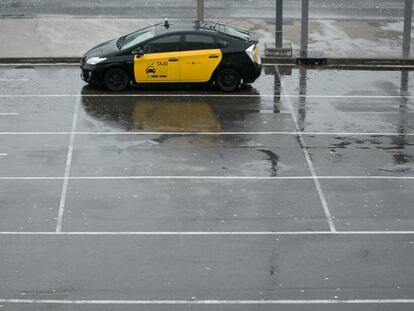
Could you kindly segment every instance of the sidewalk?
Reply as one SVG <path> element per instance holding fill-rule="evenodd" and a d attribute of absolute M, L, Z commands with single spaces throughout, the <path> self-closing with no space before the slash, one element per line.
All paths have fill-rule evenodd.
<path fill-rule="evenodd" d="M 4 43 L 0 45 L 0 58 L 78 58 L 88 49 L 99 43 L 151 24 L 161 22 L 161 19 L 95 18 L 48 17 L 36 19 L 0 19 L 0 40 Z M 403 24 L 402 20 L 389 21 L 311 20 L 309 27 L 309 57 L 340 58 L 346 58 L 401 59 L 402 31 Z M 224 20 L 229 23 L 258 32 L 261 37 L 262 52 L 265 41 L 273 42 L 274 25 L 259 19 L 250 20 Z M 298 55 L 300 36 L 300 20 L 285 21 L 284 30 L 284 39 L 292 43 L 294 56 Z M 410 52 L 410 58 L 414 58 L 414 52 Z"/>

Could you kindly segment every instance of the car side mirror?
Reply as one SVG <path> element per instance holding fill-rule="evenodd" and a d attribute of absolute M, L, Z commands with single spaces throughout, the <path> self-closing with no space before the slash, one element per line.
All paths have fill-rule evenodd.
<path fill-rule="evenodd" d="M 138 49 L 134 49 L 131 53 L 140 57 L 144 55 L 144 53 L 143 49 L 139 48 Z"/>

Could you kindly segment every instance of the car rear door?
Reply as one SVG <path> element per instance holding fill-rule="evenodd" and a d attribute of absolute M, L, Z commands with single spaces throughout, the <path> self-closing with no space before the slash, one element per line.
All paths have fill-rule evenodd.
<path fill-rule="evenodd" d="M 146 43 L 142 48 L 144 52 L 143 56 L 137 55 L 134 58 L 134 71 L 135 81 L 138 83 L 152 83 L 175 82 L 180 82 L 179 49 L 181 39 L 181 35 L 177 34 L 169 35 L 154 39 Z"/>
<path fill-rule="evenodd" d="M 182 82 L 205 82 L 209 81 L 214 71 L 222 60 L 222 53 L 217 44 L 213 36 L 201 34 L 189 33 L 184 35 L 182 49 L 180 53 L 180 73 Z"/>

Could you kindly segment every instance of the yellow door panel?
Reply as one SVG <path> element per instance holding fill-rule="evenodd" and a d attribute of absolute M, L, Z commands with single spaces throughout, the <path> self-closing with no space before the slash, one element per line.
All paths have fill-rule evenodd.
<path fill-rule="evenodd" d="M 134 69 L 135 81 L 139 83 L 151 83 L 174 82 L 180 82 L 179 52 L 168 52 L 164 53 L 159 53 L 145 54 L 142 56 L 134 56 Z"/>
<path fill-rule="evenodd" d="M 180 52 L 180 74 L 182 82 L 205 82 L 209 81 L 214 71 L 222 60 L 222 53 L 220 49 L 211 49 L 207 50 L 202 50 L 184 51 Z"/>

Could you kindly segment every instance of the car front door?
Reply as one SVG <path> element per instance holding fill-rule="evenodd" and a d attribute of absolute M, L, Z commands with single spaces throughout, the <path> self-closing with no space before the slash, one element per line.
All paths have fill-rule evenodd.
<path fill-rule="evenodd" d="M 209 81 L 214 71 L 222 60 L 222 53 L 217 44 L 212 36 L 199 34 L 185 34 L 182 50 L 180 53 L 180 66 L 181 82 L 205 82 Z"/>
<path fill-rule="evenodd" d="M 144 55 L 135 55 L 134 60 L 134 71 L 135 81 L 138 83 L 151 83 L 174 82 L 180 82 L 179 49 L 181 39 L 181 35 L 167 35 L 147 42 L 142 48 Z"/>

